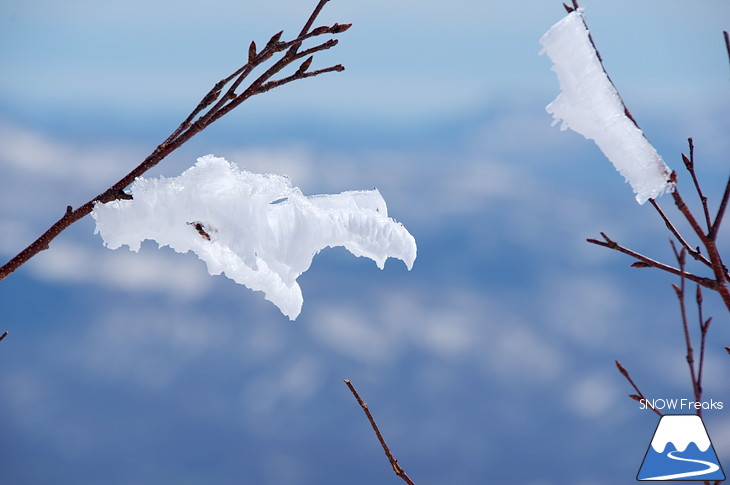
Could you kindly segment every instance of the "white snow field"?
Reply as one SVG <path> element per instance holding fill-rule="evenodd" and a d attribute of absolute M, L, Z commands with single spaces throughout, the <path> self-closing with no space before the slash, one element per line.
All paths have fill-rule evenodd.
<path fill-rule="evenodd" d="M 350 191 L 332 195 L 305 196 L 286 176 L 256 174 L 242 170 L 222 158 L 208 155 L 198 159 L 196 164 L 177 177 L 149 179 L 140 177 L 130 186 L 133 199 L 97 204 L 92 212 L 97 231 L 111 250 L 124 245 L 137 252 L 143 239 L 155 240 L 160 247 L 168 246 L 180 253 L 192 251 L 205 261 L 210 275 L 222 274 L 251 289 L 264 292 L 265 296 L 293 321 L 301 311 L 303 296 L 296 279 L 311 266 L 313 256 L 326 247 L 343 246 L 353 254 L 370 258 L 382 269 L 388 256 L 401 259 L 410 271 L 418 251 L 414 237 L 399 223 L 388 217 L 386 204 L 378 190 Z"/>
<path fill-rule="evenodd" d="M 627 116 L 622 99 L 606 73 L 589 36 L 582 9 L 576 9 L 550 28 L 539 41 L 543 47 L 541 53 L 547 53 L 553 63 L 552 69 L 557 75 L 561 92 L 545 109 L 553 115 L 554 123 L 562 120 L 561 129 L 570 128 L 588 139 L 592 139 L 631 186 L 639 204 L 673 190 L 673 185 L 669 180 L 671 172 L 657 152 L 634 122 Z"/>

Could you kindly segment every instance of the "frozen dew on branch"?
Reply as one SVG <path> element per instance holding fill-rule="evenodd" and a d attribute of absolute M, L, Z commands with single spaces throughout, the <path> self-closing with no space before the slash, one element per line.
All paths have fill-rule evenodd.
<path fill-rule="evenodd" d="M 256 174 L 242 170 L 222 158 L 209 155 L 198 159 L 196 164 L 177 177 L 150 179 L 140 177 L 131 186 L 132 200 L 117 200 L 104 204 L 97 203 L 92 213 L 97 231 L 111 250 L 126 244 L 132 251 L 138 251 L 143 240 L 155 240 L 160 247 L 168 246 L 180 253 L 193 252 L 206 263 L 210 275 L 223 274 L 254 291 L 260 291 L 293 321 L 299 314 L 304 300 L 296 278 L 310 267 L 313 257 L 325 247 L 343 246 L 353 254 L 370 258 L 382 269 L 388 256 L 401 259 L 410 270 L 416 257 L 416 241 L 403 225 L 388 217 L 386 204 L 378 190 L 350 191 L 332 195 L 305 196 L 286 176 Z"/>
<path fill-rule="evenodd" d="M 542 53 L 547 53 L 553 63 L 553 70 L 557 75 L 561 90 L 559 96 L 545 108 L 554 118 L 554 124 L 562 120 L 561 129 L 570 128 L 588 139 L 592 139 L 631 186 L 640 204 L 673 190 L 673 184 L 669 181 L 671 172 L 643 133 L 627 115 L 622 99 L 607 75 L 592 43 L 583 16 L 582 9 L 577 9 L 555 24 L 540 40 L 543 47 Z"/>

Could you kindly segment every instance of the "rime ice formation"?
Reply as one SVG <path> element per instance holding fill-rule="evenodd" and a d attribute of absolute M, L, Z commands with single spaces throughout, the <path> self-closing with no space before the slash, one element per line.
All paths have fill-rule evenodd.
<path fill-rule="evenodd" d="M 177 177 L 152 179 L 138 178 L 131 186 L 133 200 L 117 200 L 104 204 L 96 204 L 92 214 L 96 222 L 96 230 L 111 250 L 124 245 L 137 252 L 143 239 L 155 240 L 160 247 L 168 246 L 181 253 L 192 251 L 205 261 L 210 275 L 224 274 L 238 283 L 260 292 L 293 321 L 299 314 L 304 300 L 296 279 L 310 267 L 314 255 L 326 247 L 343 246 L 356 256 L 365 256 L 373 260 L 381 270 L 388 256 L 400 259 L 411 269 L 417 252 L 415 239 L 401 224 L 388 217 L 386 204 L 378 190 L 351 191 L 333 195 L 304 196 L 285 176 L 256 174 L 241 170 L 224 159 L 209 155 L 198 159 L 196 164 Z"/>
<path fill-rule="evenodd" d="M 542 53 L 547 53 L 554 65 L 552 69 L 557 75 L 561 90 L 557 98 L 545 108 L 553 115 L 554 124 L 562 120 L 561 129 L 570 128 L 588 139 L 594 140 L 601 150 L 630 184 L 636 196 L 636 200 L 641 204 L 666 192 L 673 190 L 673 184 L 669 182 L 670 170 L 642 132 L 626 114 L 624 105 L 617 91 L 605 72 L 593 46 L 582 13 L 582 8 L 569 14 L 553 26 L 540 40 L 543 47 Z"/>

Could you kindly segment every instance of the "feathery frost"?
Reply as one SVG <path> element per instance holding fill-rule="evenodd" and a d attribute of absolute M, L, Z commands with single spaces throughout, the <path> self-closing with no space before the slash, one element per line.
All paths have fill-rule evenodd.
<path fill-rule="evenodd" d="M 631 186 L 638 202 L 642 204 L 648 200 L 673 190 L 673 184 L 669 181 L 671 172 L 657 152 L 634 122 L 628 117 L 622 99 L 606 73 L 590 39 L 581 8 L 577 9 L 555 24 L 540 40 L 543 47 L 542 53 L 547 53 L 554 65 L 552 69 L 557 75 L 561 90 L 559 96 L 545 108 L 554 118 L 554 124 L 562 120 L 561 129 L 570 128 L 588 139 L 592 139 Z"/>
<path fill-rule="evenodd" d="M 410 270 L 416 257 L 416 241 L 403 225 L 388 217 L 385 201 L 377 190 L 351 191 L 333 195 L 304 196 L 285 176 L 256 174 L 242 170 L 222 158 L 209 155 L 198 159 L 196 164 L 177 177 L 150 179 L 140 177 L 131 185 L 132 199 L 96 204 L 92 214 L 96 222 L 96 230 L 111 250 L 124 245 L 137 252 L 143 239 L 155 240 L 160 247 L 168 246 L 181 253 L 192 251 L 205 261 L 210 275 L 224 274 L 238 283 L 256 291 L 260 291 L 286 315 L 293 320 L 299 315 L 304 299 L 296 278 L 310 267 L 313 257 L 325 247 L 343 246 L 353 254 L 370 258 L 382 269 L 387 257 L 402 259 Z"/>

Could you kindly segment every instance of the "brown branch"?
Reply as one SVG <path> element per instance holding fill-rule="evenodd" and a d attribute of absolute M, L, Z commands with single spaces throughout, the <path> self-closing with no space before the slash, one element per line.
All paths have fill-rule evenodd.
<path fill-rule="evenodd" d="M 701 334 L 699 367 L 697 379 L 697 384 L 700 394 L 703 390 L 702 385 L 704 366 L 704 361 L 706 345 L 706 339 L 712 319 L 711 317 L 705 320 L 703 316 L 703 298 L 701 288 L 698 284 L 696 291 L 696 302 L 698 309 L 698 318 Z"/>
<path fill-rule="evenodd" d="M 679 286 L 672 284 L 672 286 L 675 291 L 680 307 L 680 313 L 685 340 L 686 352 L 686 358 L 689 368 L 693 391 L 696 402 L 700 402 L 702 393 L 696 373 L 695 367 L 694 352 L 691 340 L 685 302 L 685 278 L 681 277 Z M 679 264 L 680 270 L 684 271 L 686 259 L 686 254 L 684 249 L 678 251 L 672 240 L 670 241 L 675 255 Z M 698 409 L 696 414 L 701 415 L 701 409 Z"/>
<path fill-rule="evenodd" d="M 694 147 L 693 140 L 690 136 L 688 139 L 689 150 L 690 156 L 688 157 L 683 153 L 681 154 L 684 165 L 691 177 L 696 191 L 701 202 L 707 228 L 710 230 L 711 226 L 709 210 L 707 203 L 708 198 L 704 195 L 696 175 L 694 159 Z"/>
<path fill-rule="evenodd" d="M 695 260 L 699 261 L 709 267 L 711 267 L 710 261 L 705 258 L 698 249 L 692 248 L 679 232 L 671 221 L 655 200 L 650 198 L 649 201 L 661 217 L 669 231 L 673 234 L 678 241 L 691 257 L 692 256 Z"/>
<path fill-rule="evenodd" d="M 282 70 L 304 56 L 333 47 L 338 42 L 331 40 L 323 43 L 300 54 L 297 51 L 304 41 L 310 38 L 326 34 L 338 34 L 347 30 L 351 24 L 335 24 L 310 30 L 314 22 L 324 6 L 329 0 L 320 0 L 304 25 L 300 34 L 295 39 L 285 42 L 280 41 L 283 31 L 275 34 L 261 51 L 257 52 L 255 43 L 251 43 L 248 50 L 247 63 L 214 85 L 182 123 L 139 165 L 106 190 L 74 210 L 69 206 L 68 210 L 44 233 L 0 268 L 0 281 L 7 277 L 35 255 L 48 248 L 51 242 L 62 232 L 71 225 L 91 213 L 96 202 L 105 203 L 118 199 L 131 197 L 123 191 L 138 177 L 142 175 L 194 136 L 249 98 L 296 80 L 317 76 L 329 72 L 344 71 L 342 64 L 308 72 L 309 64 L 302 66 L 292 75 L 276 80 L 271 80 Z M 239 94 L 235 93 L 248 75 L 278 53 L 285 51 L 283 56 Z M 225 94 L 221 95 L 226 87 Z"/>
<path fill-rule="evenodd" d="M 8 335 L 8 331 L 6 331 L 1 334 L 3 335 L 0 335 L 0 341 L 4 340 Z"/>
<path fill-rule="evenodd" d="M 717 214 L 713 223 L 708 233 L 708 239 L 714 241 L 716 238 L 728 204 L 728 200 L 730 197 L 730 176 L 727 182 L 725 188 Z"/>
<path fill-rule="evenodd" d="M 629 383 L 637 393 L 637 395 L 630 395 L 631 398 L 641 402 L 643 401 L 651 410 L 659 416 L 663 416 L 663 413 L 662 413 L 651 405 L 649 401 L 635 383 L 628 372 L 617 359 L 615 362 L 616 366 L 619 371 Z"/>
<path fill-rule="evenodd" d="M 649 267 L 656 268 L 687 279 L 713 290 L 717 290 L 719 285 L 715 280 L 708 278 L 695 275 L 657 261 L 635 251 L 628 249 L 609 238 L 605 233 L 601 232 L 604 241 L 588 238 L 587 242 L 611 249 L 628 255 L 640 261 L 631 265 L 634 267 Z"/>
<path fill-rule="evenodd" d="M 728 270 L 723 261 L 716 244 L 716 235 L 711 234 L 712 229 L 709 229 L 710 234 L 705 234 L 699 225 L 677 189 L 672 194 L 675 204 L 698 236 L 706 249 L 711 266 L 715 276 L 716 285 L 713 289 L 719 294 L 729 311 L 730 309 L 730 288 L 728 288 L 728 282 L 730 278 L 728 275 Z M 727 203 L 724 197 L 720 207 L 721 211 L 718 214 L 718 218 L 713 225 L 719 226 L 721 220 L 724 215 L 724 207 Z M 672 177 L 676 182 L 676 173 L 672 173 Z M 730 190 L 726 188 L 726 193 Z"/>
<path fill-rule="evenodd" d="M 677 177 L 676 172 L 672 172 L 671 176 L 671 180 L 675 185 L 675 190 L 671 193 L 675 204 L 700 239 L 704 241 L 705 237 L 705 233 L 694 216 L 682 197 L 676 185 Z"/>
<path fill-rule="evenodd" d="M 392 454 L 379 429 L 368 407 L 367 403 L 363 401 L 359 394 L 354 387 L 350 380 L 345 379 L 344 381 L 347 386 L 364 412 L 382 447 L 395 474 L 405 481 L 408 485 L 415 485 L 402 468 Z"/>

